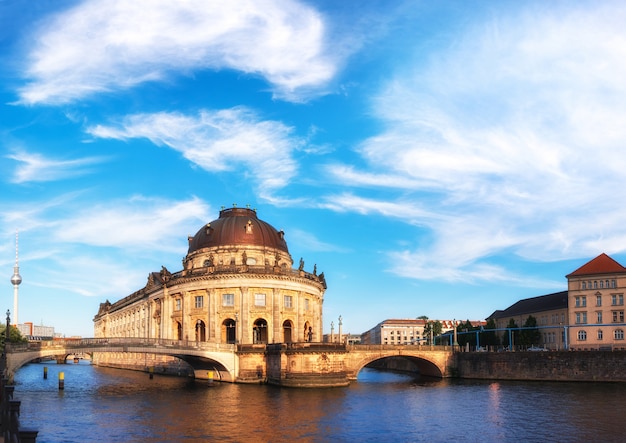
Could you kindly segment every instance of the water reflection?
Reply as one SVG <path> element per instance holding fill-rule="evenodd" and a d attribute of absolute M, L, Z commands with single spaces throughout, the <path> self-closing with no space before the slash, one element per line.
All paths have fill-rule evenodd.
<path fill-rule="evenodd" d="M 157 376 L 151 381 L 147 374 L 80 365 L 49 365 L 49 379 L 43 380 L 43 363 L 24 366 L 16 375 L 16 398 L 22 400 L 22 424 L 40 430 L 38 442 L 140 442 L 269 441 L 340 442 L 419 441 L 440 442 L 453 440 L 471 442 L 530 441 L 622 441 L 622 411 L 626 406 L 626 387 L 621 384 L 565 383 L 533 383 L 431 380 L 364 369 L 351 387 L 332 389 L 283 389 L 270 386 L 219 384 L 209 387 L 206 382 L 191 382 L 185 379 Z M 65 391 L 58 391 L 57 375 L 60 370 L 65 371 Z"/>

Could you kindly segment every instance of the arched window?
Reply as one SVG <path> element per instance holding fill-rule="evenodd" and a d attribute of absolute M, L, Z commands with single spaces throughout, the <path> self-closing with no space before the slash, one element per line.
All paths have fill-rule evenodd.
<path fill-rule="evenodd" d="M 236 324 L 235 320 L 228 318 L 223 321 L 221 328 L 222 335 L 221 340 L 222 343 L 227 343 L 232 344 L 236 343 Z"/>
<path fill-rule="evenodd" d="M 206 329 L 205 324 L 202 320 L 198 320 L 196 321 L 195 330 L 195 341 L 199 341 L 202 342 L 206 341 Z"/>
<path fill-rule="evenodd" d="M 286 343 L 290 343 L 293 341 L 292 334 L 293 325 L 291 321 L 287 320 L 283 322 L 283 342 Z"/>
<path fill-rule="evenodd" d="M 262 319 L 258 319 L 254 322 L 253 333 L 253 343 L 267 343 L 268 341 L 267 320 L 260 318 Z"/>
<path fill-rule="evenodd" d="M 581 341 L 586 341 L 587 337 L 587 334 L 585 330 L 580 330 L 578 333 L 578 340 Z"/>

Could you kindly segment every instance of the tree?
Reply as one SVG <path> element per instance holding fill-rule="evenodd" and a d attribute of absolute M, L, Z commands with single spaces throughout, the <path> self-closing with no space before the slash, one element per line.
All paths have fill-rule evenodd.
<path fill-rule="evenodd" d="M 435 337 L 441 335 L 442 331 L 442 325 L 440 321 L 427 321 L 426 325 L 425 325 L 423 333 L 423 337 L 426 338 L 429 344 L 435 344 L 430 342 L 431 336 L 431 331 L 432 333 L 433 342 Z"/>
<path fill-rule="evenodd" d="M 535 344 L 540 344 L 541 340 L 541 334 L 537 326 L 537 319 L 530 314 L 523 326 L 525 328 L 533 328 L 531 329 L 524 329 L 519 333 L 520 337 L 518 341 L 518 344 L 527 346 Z"/>
<path fill-rule="evenodd" d="M 23 337 L 20 331 L 16 327 L 11 325 L 9 331 L 9 339 L 11 343 L 23 343 L 28 341 L 27 337 Z M 6 325 L 0 325 L 0 347 L 4 348 L 5 339 L 5 335 Z"/>
<path fill-rule="evenodd" d="M 480 328 L 478 328 L 473 326 L 469 320 L 464 323 L 460 323 L 457 327 L 457 341 L 460 346 L 464 346 L 468 343 L 473 346 L 476 346 L 476 334 L 468 333 L 474 331 Z M 464 334 L 458 334 L 462 332 Z"/>
<path fill-rule="evenodd" d="M 515 344 L 515 334 L 519 328 L 519 326 L 515 323 L 514 319 L 510 319 L 510 320 L 506 327 L 508 329 L 513 329 L 513 331 L 508 331 L 507 329 L 503 335 L 503 344 L 506 346 L 510 346 Z M 513 337 L 512 342 L 514 343 L 510 343 L 510 337 Z"/>
<path fill-rule="evenodd" d="M 417 317 L 417 319 L 426 320 L 430 319 L 429 318 L 429 317 L 425 315 L 420 315 L 422 316 Z"/>
<path fill-rule="evenodd" d="M 480 342 L 482 346 L 496 346 L 500 344 L 500 339 L 497 334 L 495 330 L 497 327 L 496 323 L 494 319 L 490 319 L 486 324 L 484 331 L 480 333 Z"/>

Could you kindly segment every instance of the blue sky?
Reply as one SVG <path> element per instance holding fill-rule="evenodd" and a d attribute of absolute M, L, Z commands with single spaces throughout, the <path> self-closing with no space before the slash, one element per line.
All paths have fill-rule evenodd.
<path fill-rule="evenodd" d="M 21 275 L 19 321 L 50 325 L 66 335 L 93 336 L 92 320 L 101 302 L 117 300 L 144 286 L 149 273 L 162 267 L 178 271 L 187 249 L 187 237 L 218 216 L 221 207 L 251 205 L 262 219 L 284 231 L 295 263 L 303 256 L 306 270 L 324 272 L 328 283 L 324 306 L 324 330 L 342 314 L 344 332 L 361 333 L 386 318 L 480 319 L 521 299 L 566 289 L 565 275 L 603 252 L 626 264 L 626 211 L 622 194 L 626 186 L 626 6 L 623 2 L 465 1 L 238 1 L 234 2 L 141 0 L 50 1 L 0 0 L 0 274 L 7 278 L 0 299 L 11 310 L 15 231 L 19 230 Z"/>

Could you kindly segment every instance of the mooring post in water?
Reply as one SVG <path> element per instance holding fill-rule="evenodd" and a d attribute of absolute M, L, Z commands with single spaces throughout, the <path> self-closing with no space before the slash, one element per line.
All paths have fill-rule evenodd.
<path fill-rule="evenodd" d="M 59 390 L 64 390 L 64 372 L 59 372 L 58 381 L 59 379 Z"/>
<path fill-rule="evenodd" d="M 149 369 L 149 379 L 153 379 L 154 373 L 154 366 L 150 366 Z"/>
<path fill-rule="evenodd" d="M 45 366 L 44 365 L 43 372 L 43 379 L 47 379 L 48 377 L 48 368 Z"/>

